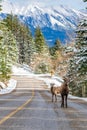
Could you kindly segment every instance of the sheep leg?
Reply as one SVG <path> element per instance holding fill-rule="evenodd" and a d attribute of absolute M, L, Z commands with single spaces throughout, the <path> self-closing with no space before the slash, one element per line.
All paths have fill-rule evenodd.
<path fill-rule="evenodd" d="M 57 102 L 57 97 L 55 93 L 55 102 Z"/>
<path fill-rule="evenodd" d="M 53 99 L 54 95 L 52 93 L 52 101 L 53 103 Z"/>
<path fill-rule="evenodd" d="M 61 95 L 62 98 L 61 107 L 64 107 L 64 95 Z"/>
<path fill-rule="evenodd" d="M 65 101 L 66 109 L 67 107 L 67 95 L 66 93 Z"/>

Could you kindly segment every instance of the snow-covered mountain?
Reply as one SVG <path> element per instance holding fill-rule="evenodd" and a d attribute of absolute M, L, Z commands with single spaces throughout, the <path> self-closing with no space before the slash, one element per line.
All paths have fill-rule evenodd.
<path fill-rule="evenodd" d="M 50 45 L 54 44 L 55 40 L 58 39 L 63 43 L 71 41 L 75 35 L 75 33 L 74 32 L 79 21 L 80 20 L 84 18 L 85 17 L 87 17 L 87 14 L 80 11 L 75 10 L 68 7 L 62 6 L 63 5 L 56 7 L 49 7 L 51 8 L 36 6 L 38 5 L 28 5 L 27 7 L 23 7 L 21 8 L 15 7 L 15 11 L 13 8 L 13 13 L 18 15 L 21 21 L 28 25 L 29 27 L 32 31 L 33 34 L 35 29 L 38 26 L 40 26 L 44 35 L 44 36 L 46 39 L 48 44 Z"/>
<path fill-rule="evenodd" d="M 24 15 L 24 19 L 26 19 L 26 17 L 28 17 L 32 18 L 32 20 L 31 24 L 35 27 L 39 25 L 39 26 L 44 27 L 44 26 L 53 28 L 53 29 L 57 30 L 57 26 L 59 26 L 67 29 L 67 30 L 71 28 L 71 27 L 74 28 L 76 27 L 76 23 L 75 22 L 81 18 L 85 16 L 87 16 L 87 15 L 84 15 L 86 14 L 79 12 L 81 11 L 77 11 L 73 9 L 72 9 L 62 6 L 62 5 L 56 8 L 53 7 L 49 8 L 44 7 L 43 9 L 37 6 L 33 6 L 31 5 L 30 7 L 30 5 L 26 8 L 24 8 L 24 7 L 17 12 L 21 15 Z"/>

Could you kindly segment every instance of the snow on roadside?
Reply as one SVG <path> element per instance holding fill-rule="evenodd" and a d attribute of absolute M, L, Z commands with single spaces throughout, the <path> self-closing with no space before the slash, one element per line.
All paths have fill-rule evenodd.
<path fill-rule="evenodd" d="M 2 89 L 6 88 L 6 85 L 2 82 L 0 82 L 0 86 Z"/>
<path fill-rule="evenodd" d="M 10 93 L 16 89 L 17 81 L 13 79 L 10 79 L 8 85 L 7 83 L 7 87 L 3 82 L 0 82 L 1 87 L 0 94 L 0 95 L 5 94 L 6 94 Z M 23 67 L 12 66 L 12 69 L 13 75 L 29 75 L 27 76 L 31 75 L 29 76 L 33 75 L 31 72 L 30 68 L 29 68 L 25 65 L 23 65 Z"/>
<path fill-rule="evenodd" d="M 62 82 L 64 81 L 59 77 L 53 76 L 52 77 L 49 75 L 51 74 L 48 75 L 38 75 L 38 79 L 41 80 L 43 80 L 46 84 L 48 87 L 49 88 L 50 88 L 50 84 L 52 83 L 56 84 L 54 85 L 58 87 L 59 86 L 60 87 Z M 69 99 L 77 99 L 87 101 L 87 98 L 80 97 L 74 96 L 70 94 L 69 93 L 69 97 L 68 95 Z M 49 77 L 50 77 L 52 78 L 46 78 Z M 42 77 L 43 77 L 43 78 L 42 79 Z"/>
<path fill-rule="evenodd" d="M 17 81 L 13 79 L 10 79 L 8 85 L 7 83 L 7 87 L 2 89 L 1 88 L 0 95 L 9 93 L 13 91 L 14 90 L 15 90 L 17 83 Z"/>
<path fill-rule="evenodd" d="M 64 81 L 59 77 L 54 76 L 50 77 L 52 76 L 49 74 L 44 74 L 42 75 L 38 75 L 38 77 L 36 77 L 40 80 L 43 80 L 46 84 L 48 87 L 49 88 L 50 88 L 50 84 L 53 83 L 55 84 L 55 87 L 60 87 L 62 82 Z"/>
<path fill-rule="evenodd" d="M 69 94 L 69 97 L 68 95 L 69 99 L 77 99 L 87 101 L 87 98 L 81 97 L 73 96 Z"/>
<path fill-rule="evenodd" d="M 42 80 L 45 82 L 48 87 L 49 88 L 50 88 L 50 84 L 53 83 L 55 83 L 56 86 L 60 86 L 63 81 L 62 78 L 54 76 L 50 77 L 52 76 L 49 74 L 35 74 L 28 70 L 30 69 L 26 68 L 26 66 L 20 67 L 13 66 L 12 68 L 13 74 L 14 75 L 20 75 L 25 76 L 25 75 L 29 77 L 33 77 L 37 79 Z M 17 81 L 13 79 L 10 79 L 8 85 L 7 86 L 9 87 L 5 88 L 4 84 L 0 82 L 0 85 L 3 85 L 3 89 L 1 89 L 0 94 L 0 95 L 3 94 L 9 93 L 13 91 L 16 87 L 17 83 Z M 84 98 L 80 97 L 82 98 L 74 96 L 73 96 L 69 94 L 69 98 L 72 99 L 78 99 L 82 100 L 87 101 L 87 98 Z"/>
<path fill-rule="evenodd" d="M 23 67 L 12 66 L 12 69 L 13 75 L 31 75 L 32 73 L 33 72 L 29 71 L 28 67 L 23 66 Z"/>

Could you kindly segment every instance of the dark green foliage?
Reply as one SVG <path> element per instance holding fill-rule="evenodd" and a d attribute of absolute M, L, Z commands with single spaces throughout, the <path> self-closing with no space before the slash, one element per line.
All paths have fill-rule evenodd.
<path fill-rule="evenodd" d="M 2 60 L 0 63 L 1 64 L 0 67 L 0 81 L 3 81 L 4 82 L 10 78 L 11 70 L 11 66 L 9 66 Z"/>
<path fill-rule="evenodd" d="M 71 83 L 72 82 L 74 85 L 74 94 L 78 95 L 79 96 L 87 96 L 87 83 L 86 85 L 87 81 L 87 20 L 84 20 L 80 22 L 77 28 L 76 33 L 77 34 L 76 39 L 75 50 L 76 50 L 73 57 L 72 56 L 72 60 L 70 62 L 70 69 L 68 75 L 71 81 L 70 83 L 71 86 L 69 86 L 73 89 L 73 84 L 72 86 Z"/>
<path fill-rule="evenodd" d="M 49 48 L 50 54 L 51 56 L 55 58 L 56 56 L 57 58 L 56 52 L 61 49 L 61 44 L 59 40 L 56 40 L 53 47 Z"/>
<path fill-rule="evenodd" d="M 43 35 L 40 29 L 40 27 L 37 27 L 35 31 L 35 42 L 36 52 L 41 54 L 42 53 L 43 53 L 46 46 L 45 40 Z"/>
<path fill-rule="evenodd" d="M 70 69 L 68 75 L 70 79 L 70 86 L 72 90 L 72 93 L 75 95 L 86 97 L 87 97 L 87 19 L 86 19 L 82 21 L 81 21 L 78 26 L 76 32 L 77 36 L 76 39 L 76 45 L 75 43 L 76 50 L 75 54 L 70 63 Z M 87 0 L 84 0 L 82 1 L 87 2 Z M 74 87 L 74 91 L 73 89 Z"/>
<path fill-rule="evenodd" d="M 9 77 L 10 79 L 11 69 L 12 64 L 16 62 L 17 60 L 17 49 L 16 42 L 12 33 L 10 32 L 12 31 L 8 31 L 8 28 L 4 25 L 6 24 L 2 22 L 1 24 L 0 22 L 0 31 L 1 35 L 0 42 L 0 80 L 2 81 L 6 81 Z"/>
<path fill-rule="evenodd" d="M 80 74 L 81 75 L 86 75 L 87 69 L 87 20 L 82 21 L 79 25 L 76 34 L 77 32 L 76 44 L 77 52 L 76 56 L 77 54 L 77 58 L 79 62 L 80 66 L 78 67 L 78 71 Z"/>
<path fill-rule="evenodd" d="M 25 24 L 20 23 L 20 22 L 17 16 L 15 15 L 14 17 L 11 13 L 10 15 L 8 15 L 6 19 L 3 20 L 5 21 L 7 28 L 8 26 L 9 30 L 11 30 L 16 39 L 16 43 L 18 48 L 19 53 L 18 56 L 18 62 L 21 63 L 25 63 L 29 64 L 31 60 L 31 56 L 34 52 L 34 49 L 31 48 L 34 48 L 33 39 L 30 31 L 29 28 L 24 25 Z"/>
<path fill-rule="evenodd" d="M 58 40 L 56 40 L 54 44 L 54 46 L 55 50 L 59 50 L 61 47 L 61 42 Z"/>

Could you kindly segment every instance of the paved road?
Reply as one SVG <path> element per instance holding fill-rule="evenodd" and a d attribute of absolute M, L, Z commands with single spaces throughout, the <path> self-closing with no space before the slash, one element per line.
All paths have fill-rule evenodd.
<path fill-rule="evenodd" d="M 58 99 L 57 103 L 54 102 L 53 104 L 51 101 L 51 95 L 49 91 L 43 88 L 47 86 L 42 82 L 44 81 L 39 81 L 36 79 L 32 79 L 20 77 L 21 78 L 17 78 L 18 82 L 17 86 L 17 90 L 10 94 L 6 95 L 0 96 L 0 130 L 87 130 L 87 103 L 81 100 L 72 100 L 68 99 L 68 108 L 61 108 L 60 105 L 60 97 L 58 97 Z M 38 90 L 35 89 L 38 88 Z"/>

